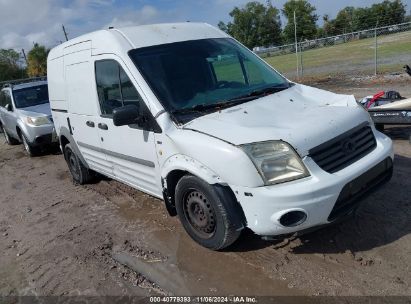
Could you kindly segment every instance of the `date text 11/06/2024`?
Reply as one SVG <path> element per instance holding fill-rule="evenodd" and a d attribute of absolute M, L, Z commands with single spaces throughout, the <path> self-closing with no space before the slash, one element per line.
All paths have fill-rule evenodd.
<path fill-rule="evenodd" d="M 164 296 L 158 297 L 150 297 L 150 303 L 190 303 L 192 302 L 197 303 L 258 303 L 256 297 L 240 296 Z"/>

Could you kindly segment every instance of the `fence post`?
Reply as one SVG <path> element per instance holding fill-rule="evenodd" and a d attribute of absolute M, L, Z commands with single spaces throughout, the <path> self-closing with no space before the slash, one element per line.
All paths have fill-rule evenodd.
<path fill-rule="evenodd" d="M 300 61 L 301 73 L 301 77 L 304 77 L 304 73 L 303 58 L 303 44 L 301 40 L 300 45 Z"/>
<path fill-rule="evenodd" d="M 378 47 L 377 34 L 377 30 L 378 22 L 376 28 L 375 26 L 374 35 L 375 37 L 374 42 L 374 46 L 375 50 L 374 55 L 374 75 L 377 76 L 378 70 Z"/>
<path fill-rule="evenodd" d="M 299 78 L 299 64 L 298 49 L 297 32 L 296 14 L 296 12 L 294 9 L 294 22 L 295 38 L 295 42 L 296 60 L 296 68 L 297 74 L 296 76 L 298 80 Z"/>

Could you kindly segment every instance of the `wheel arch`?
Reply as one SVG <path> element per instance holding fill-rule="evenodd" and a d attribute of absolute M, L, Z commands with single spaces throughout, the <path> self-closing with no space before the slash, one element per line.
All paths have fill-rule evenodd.
<path fill-rule="evenodd" d="M 167 210 L 171 217 L 177 215 L 175 207 L 175 192 L 178 181 L 184 176 L 191 175 L 198 177 L 211 185 L 215 185 L 218 189 L 225 189 L 233 201 L 237 203 L 240 216 L 245 219 L 243 210 L 234 193 L 225 181 L 224 182 L 218 174 L 198 161 L 188 156 L 179 154 L 181 155 L 174 155 L 168 159 L 162 169 L 161 178 L 163 191 L 163 195 Z"/>
<path fill-rule="evenodd" d="M 89 167 L 83 156 L 80 151 L 73 137 L 73 136 L 67 128 L 63 127 L 61 127 L 58 132 L 59 138 L 60 148 L 64 156 L 64 147 L 68 144 L 70 144 L 76 154 L 84 166 L 88 169 L 89 169 Z"/>

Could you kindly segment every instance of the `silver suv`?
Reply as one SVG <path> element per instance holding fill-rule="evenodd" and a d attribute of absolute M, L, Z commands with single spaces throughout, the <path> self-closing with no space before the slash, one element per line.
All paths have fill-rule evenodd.
<path fill-rule="evenodd" d="M 23 143 L 25 149 L 30 156 L 34 156 L 42 147 L 58 142 L 55 134 L 49 101 L 47 82 L 46 80 L 28 80 L 6 84 L 1 90 L 0 95 L 0 129 L 4 134 L 7 143 L 11 145 L 20 143 Z"/>

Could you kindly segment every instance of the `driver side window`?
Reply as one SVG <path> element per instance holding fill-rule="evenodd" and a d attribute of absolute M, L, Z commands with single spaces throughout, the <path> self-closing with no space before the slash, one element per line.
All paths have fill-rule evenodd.
<path fill-rule="evenodd" d="M 0 93 L 0 107 L 3 107 L 4 108 L 6 104 L 6 101 L 5 94 L 2 90 Z"/>
<path fill-rule="evenodd" d="M 131 81 L 120 65 L 114 60 L 95 61 L 95 69 L 97 89 L 98 96 L 101 112 L 104 115 L 111 116 L 114 109 L 128 105 L 135 105 L 141 110 L 145 106 L 142 106 L 144 103 Z"/>

